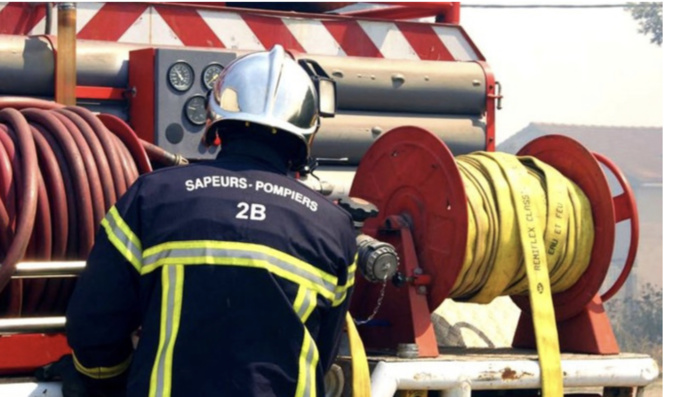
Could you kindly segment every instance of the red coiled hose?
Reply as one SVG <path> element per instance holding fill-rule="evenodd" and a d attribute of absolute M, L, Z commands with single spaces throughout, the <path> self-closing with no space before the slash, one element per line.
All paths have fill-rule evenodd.
<path fill-rule="evenodd" d="M 6 317 L 63 314 L 74 283 L 67 279 L 46 279 L 10 280 L 17 262 L 24 260 L 84 260 L 90 251 L 98 225 L 108 209 L 121 196 L 140 174 L 152 171 L 150 161 L 143 147 L 151 144 L 141 142 L 124 123 L 118 120 L 125 128 L 107 128 L 98 116 L 83 107 L 65 107 L 52 102 L 28 98 L 0 98 L 0 317 Z M 111 116 L 104 116 L 108 123 Z"/>

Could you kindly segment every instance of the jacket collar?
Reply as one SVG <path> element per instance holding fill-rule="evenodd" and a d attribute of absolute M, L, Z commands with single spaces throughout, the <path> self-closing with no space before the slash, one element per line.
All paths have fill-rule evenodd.
<path fill-rule="evenodd" d="M 276 149 L 272 148 L 269 144 L 255 140 L 241 139 L 237 139 L 225 143 L 217 156 L 217 160 L 231 160 L 239 158 L 245 158 L 267 166 L 275 172 L 286 175 L 289 171 L 286 160 Z"/>

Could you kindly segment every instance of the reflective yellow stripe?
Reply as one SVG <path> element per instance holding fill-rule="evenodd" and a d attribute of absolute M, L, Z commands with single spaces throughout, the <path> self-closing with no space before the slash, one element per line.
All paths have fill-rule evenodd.
<path fill-rule="evenodd" d="M 161 253 L 166 253 L 175 250 L 193 250 L 206 249 L 230 251 L 250 252 L 254 252 L 277 258 L 281 261 L 286 262 L 297 268 L 307 272 L 317 277 L 324 279 L 333 284 L 337 283 L 336 277 L 286 253 L 266 246 L 252 243 L 220 241 L 212 240 L 203 240 L 199 241 L 179 241 L 160 244 L 143 251 L 143 267 L 159 266 L 161 263 L 157 264 L 153 263 L 152 257 L 158 256 L 159 261 L 162 257 Z M 154 269 L 150 269 L 146 271 L 151 271 Z"/>
<path fill-rule="evenodd" d="M 303 286 L 299 286 L 297 295 L 293 303 L 293 307 L 298 316 L 304 324 L 315 308 L 317 303 L 317 297 L 315 292 Z"/>
<path fill-rule="evenodd" d="M 172 371 L 173 352 L 179 328 L 181 312 L 184 281 L 184 266 L 178 265 L 174 266 L 165 266 L 162 270 L 162 307 L 160 323 L 160 338 L 156 357 L 151 376 L 149 397 L 168 397 L 171 393 Z"/>
<path fill-rule="evenodd" d="M 117 209 L 113 206 L 101 223 L 110 241 L 125 258 L 133 265 L 136 270 L 140 271 L 142 263 L 142 256 L 141 258 L 142 247 L 139 238 L 132 232 L 130 228 L 122 218 Z"/>
<path fill-rule="evenodd" d="M 305 328 L 304 333 L 304 337 L 299 360 L 299 366 L 297 387 L 295 397 L 316 397 L 316 370 L 319 356 L 317 348 L 309 331 Z"/>
<path fill-rule="evenodd" d="M 293 304 L 293 309 L 294 309 L 296 313 L 298 313 L 302 310 L 301 308 L 302 304 L 306 301 L 307 288 L 302 286 L 298 286 L 298 290 L 297 295 Z"/>
<path fill-rule="evenodd" d="M 333 302 L 333 307 L 339 306 L 343 302 L 346 297 L 348 289 L 355 284 L 355 274 L 357 259 L 357 254 L 353 263 L 348 267 L 347 272 L 347 279 L 345 285 L 338 285 L 336 289 L 335 299 Z"/>
<path fill-rule="evenodd" d="M 117 365 L 110 367 L 96 367 L 90 368 L 86 367 L 80 363 L 74 352 L 73 354 L 73 359 L 74 365 L 77 371 L 91 378 L 96 379 L 107 379 L 115 377 L 120 375 L 128 368 L 131 363 L 132 359 L 132 355 L 131 355 L 121 363 Z"/>
<path fill-rule="evenodd" d="M 338 278 L 309 264 L 280 251 L 262 245 L 238 242 L 207 241 L 188 241 L 164 243 L 153 247 L 143 252 L 143 265 L 141 269 L 141 274 L 147 274 L 162 266 L 175 264 L 188 265 L 218 265 L 248 267 L 264 269 L 278 276 L 310 289 L 316 292 L 330 301 L 334 302 Z"/>

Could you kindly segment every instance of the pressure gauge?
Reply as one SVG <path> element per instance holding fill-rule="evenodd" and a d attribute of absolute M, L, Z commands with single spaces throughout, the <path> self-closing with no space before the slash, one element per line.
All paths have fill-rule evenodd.
<path fill-rule="evenodd" d="M 221 72 L 224 68 L 221 64 L 214 63 L 207 66 L 204 70 L 202 74 L 202 81 L 204 85 L 208 89 L 212 89 L 215 81 Z"/>
<path fill-rule="evenodd" d="M 205 124 L 207 116 L 206 103 L 206 98 L 202 95 L 196 95 L 192 97 L 185 103 L 184 108 L 185 115 L 192 124 L 200 126 Z"/>
<path fill-rule="evenodd" d="M 188 90 L 192 86 L 195 77 L 194 72 L 192 68 L 188 63 L 181 61 L 175 63 L 169 68 L 168 73 L 168 79 L 170 84 L 175 90 L 183 92 Z"/>

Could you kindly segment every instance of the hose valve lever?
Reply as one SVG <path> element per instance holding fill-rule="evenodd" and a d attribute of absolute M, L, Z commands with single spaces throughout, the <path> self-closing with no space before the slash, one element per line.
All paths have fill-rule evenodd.
<path fill-rule="evenodd" d="M 373 204 L 365 200 L 355 197 L 348 197 L 346 198 L 341 198 L 336 202 L 339 206 L 347 211 L 351 215 L 355 227 L 359 230 L 361 229 L 365 221 L 369 218 L 376 217 L 379 212 L 377 207 Z"/>

